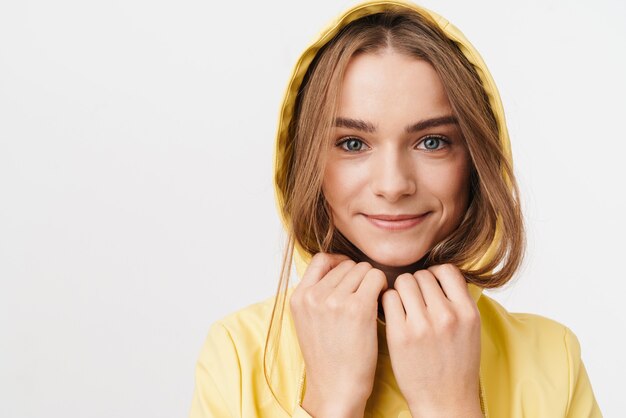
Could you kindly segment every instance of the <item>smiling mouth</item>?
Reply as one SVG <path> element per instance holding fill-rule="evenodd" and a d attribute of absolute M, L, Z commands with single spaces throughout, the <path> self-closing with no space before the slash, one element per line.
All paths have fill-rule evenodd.
<path fill-rule="evenodd" d="M 384 215 L 380 214 L 372 215 L 368 215 L 364 214 L 365 218 L 373 225 L 382 229 L 389 230 L 401 230 L 408 229 L 422 223 L 425 218 L 431 213 L 427 212 L 419 215 L 414 214 L 402 215 Z"/>

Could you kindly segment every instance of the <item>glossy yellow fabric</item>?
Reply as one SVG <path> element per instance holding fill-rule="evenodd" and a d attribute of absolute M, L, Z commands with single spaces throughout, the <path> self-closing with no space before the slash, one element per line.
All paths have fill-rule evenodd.
<path fill-rule="evenodd" d="M 601 417 L 581 356 L 580 346 L 576 337 L 568 328 L 555 321 L 533 314 L 509 313 L 498 303 L 486 295 L 476 286 L 468 285 L 481 314 L 481 353 L 480 380 L 485 416 L 495 418 L 512 418 Z M 200 354 L 196 371 L 196 383 L 190 418 L 225 417 L 290 417 L 307 418 L 311 416 L 300 406 L 306 386 L 304 382 L 304 365 L 287 302 L 286 319 L 283 326 L 277 363 L 281 365 L 272 395 L 262 371 L 263 349 L 274 298 L 269 298 L 229 315 L 213 323 Z M 394 378 L 386 343 L 384 323 L 378 320 L 379 356 L 374 388 L 366 407 L 365 418 L 392 417 L 411 417 L 410 412 Z"/>
<path fill-rule="evenodd" d="M 579 343 L 575 335 L 564 325 L 539 315 L 510 313 L 476 286 L 469 284 L 468 288 L 481 314 L 481 337 L 480 398 L 485 416 L 495 418 L 601 417 L 586 370 L 582 361 Z M 287 300 L 276 362 L 279 366 L 271 377 L 271 389 L 263 372 L 263 353 L 274 299 L 272 297 L 233 313 L 213 323 L 198 358 L 190 418 L 227 417 L 293 417 L 306 418 L 311 416 L 300 406 L 306 388 L 306 374 Z M 409 7 L 429 16 L 453 39 L 476 68 L 481 77 L 500 127 L 501 139 L 507 158 L 511 159 L 510 146 L 501 101 L 493 80 L 479 54 L 459 30 L 439 15 L 414 4 L 401 1 L 371 1 L 355 5 L 328 24 L 304 51 L 297 63 L 286 91 L 279 119 L 275 150 L 274 170 L 277 179 L 286 175 L 285 157 L 288 141 L 287 128 L 293 112 L 296 93 L 308 66 L 320 47 L 342 27 L 354 19 L 383 10 L 392 5 Z M 378 319 L 379 357 L 374 388 L 367 405 L 365 417 L 411 417 L 410 413 L 393 375 L 385 335 L 385 323 Z M 311 256 L 297 246 L 294 257 L 298 277 L 302 277 Z M 276 187 L 277 206 L 283 223 L 287 225 L 282 192 Z M 491 248 L 497 247 L 499 238 L 497 233 Z M 491 256 L 489 252 L 476 263 L 481 263 Z M 295 288 L 290 286 L 288 298 Z"/>

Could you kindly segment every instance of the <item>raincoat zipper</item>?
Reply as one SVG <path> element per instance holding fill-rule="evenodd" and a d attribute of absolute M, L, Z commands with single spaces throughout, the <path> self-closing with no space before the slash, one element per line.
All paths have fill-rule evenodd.
<path fill-rule="evenodd" d="M 488 414 L 485 399 L 485 395 L 483 387 L 482 378 L 482 368 L 479 372 L 479 398 L 481 411 L 484 418 L 488 418 Z"/>

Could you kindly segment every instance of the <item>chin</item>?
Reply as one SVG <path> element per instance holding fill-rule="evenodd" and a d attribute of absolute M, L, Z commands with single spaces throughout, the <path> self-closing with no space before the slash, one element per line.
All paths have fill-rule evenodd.
<path fill-rule="evenodd" d="M 373 262 L 384 266 L 395 267 L 403 267 L 412 265 L 420 261 L 425 256 L 427 252 L 426 250 L 416 251 L 400 251 L 396 248 L 392 248 L 388 249 L 376 249 L 372 251 L 363 251 Z"/>

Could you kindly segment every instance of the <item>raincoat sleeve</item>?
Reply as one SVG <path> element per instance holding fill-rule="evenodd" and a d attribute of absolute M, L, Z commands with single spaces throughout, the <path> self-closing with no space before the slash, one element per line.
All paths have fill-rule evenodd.
<path fill-rule="evenodd" d="M 228 330 L 219 322 L 215 322 L 211 326 L 207 337 L 202 347 L 195 369 L 195 387 L 192 400 L 190 418 L 241 417 L 240 403 L 241 373 L 240 366 L 236 348 Z"/>
<path fill-rule="evenodd" d="M 255 395 L 242 393 L 242 389 L 251 387 L 246 381 L 242 386 L 242 370 L 236 346 L 228 329 L 218 321 L 211 326 L 197 362 L 195 372 L 195 387 L 192 400 L 190 418 L 243 418 L 243 396 L 252 397 Z M 312 418 L 299 404 L 293 412 L 292 418 Z M 262 417 L 261 411 L 255 411 L 247 409 L 245 413 L 245 417 Z"/>
<path fill-rule="evenodd" d="M 581 357 L 581 350 L 579 342 L 576 336 L 571 330 L 566 327 L 565 342 L 568 357 L 569 375 L 570 376 L 568 389 L 569 397 L 566 415 L 567 418 L 602 418 L 602 414 L 595 398 L 587 372 Z"/>

